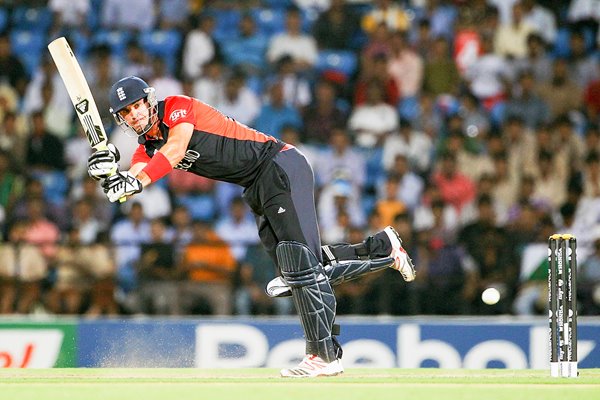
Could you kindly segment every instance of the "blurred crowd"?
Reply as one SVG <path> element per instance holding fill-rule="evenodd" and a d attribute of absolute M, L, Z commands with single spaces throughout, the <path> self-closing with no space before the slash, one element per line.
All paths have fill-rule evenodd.
<path fill-rule="evenodd" d="M 407 285 L 394 270 L 371 275 L 336 287 L 339 314 L 545 314 L 547 305 L 547 238 L 555 232 L 573 233 L 578 241 L 580 313 L 590 315 L 600 312 L 600 0 L 501 0 L 219 0 L 0 0 L 0 251 L 0 314 L 31 313 L 106 315 L 122 314 L 215 315 L 287 314 L 294 311 L 289 299 L 268 299 L 263 286 L 278 273 L 259 243 L 253 216 L 241 199 L 241 188 L 176 171 L 124 204 L 109 204 L 98 185 L 86 176 L 86 161 L 91 151 L 63 85 L 45 47 L 49 40 L 66 35 L 83 67 L 110 138 L 121 152 L 121 168 L 126 169 L 137 142 L 116 127 L 108 111 L 108 89 L 118 78 L 134 74 L 147 80 L 160 98 L 183 93 L 206 102 L 239 121 L 297 146 L 313 164 L 317 185 L 316 202 L 323 243 L 356 242 L 390 224 L 396 228 L 418 269 L 416 281 Z M 498 304 L 482 303 L 481 292 L 491 286 L 501 294 Z"/>

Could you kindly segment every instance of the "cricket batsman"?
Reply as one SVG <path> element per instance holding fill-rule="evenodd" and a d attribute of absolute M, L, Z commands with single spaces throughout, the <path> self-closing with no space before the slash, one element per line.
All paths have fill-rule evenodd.
<path fill-rule="evenodd" d="M 273 297 L 291 295 L 303 328 L 306 345 L 305 357 L 298 367 L 280 370 L 283 377 L 303 377 L 334 376 L 343 372 L 341 347 L 333 335 L 336 303 L 332 285 L 388 267 L 398 270 L 407 282 L 415 278 L 414 267 L 394 229 L 389 227 L 357 244 L 343 244 L 321 247 L 314 198 L 314 178 L 312 169 L 303 154 L 294 147 L 227 117 L 214 108 L 196 99 L 184 96 L 172 96 L 157 102 L 154 89 L 138 77 L 130 76 L 120 80 L 111 87 L 109 97 L 110 111 L 119 125 L 136 136 L 139 145 L 132 158 L 130 170 L 109 175 L 118 165 L 118 151 L 111 145 L 108 150 L 96 151 L 88 160 L 88 174 L 101 182 L 106 195 L 111 202 L 140 193 L 147 186 L 167 175 L 175 168 L 209 178 L 241 185 L 244 189 L 243 197 L 255 215 L 261 241 L 282 274 L 268 284 L 267 293 Z"/>

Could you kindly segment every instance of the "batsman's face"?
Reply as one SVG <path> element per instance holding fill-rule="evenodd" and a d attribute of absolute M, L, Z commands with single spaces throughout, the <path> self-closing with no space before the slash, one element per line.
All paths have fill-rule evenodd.
<path fill-rule="evenodd" d="M 125 122 L 125 123 L 139 134 L 143 132 L 145 127 L 148 125 L 150 117 L 150 109 L 148 104 L 145 99 L 141 99 L 127 106 L 118 112 L 120 116 Z"/>

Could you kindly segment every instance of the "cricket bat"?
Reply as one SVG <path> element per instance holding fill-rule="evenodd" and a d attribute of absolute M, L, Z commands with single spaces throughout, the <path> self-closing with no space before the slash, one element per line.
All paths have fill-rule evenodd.
<path fill-rule="evenodd" d="M 49 51 L 51 55 L 74 106 L 79 119 L 84 129 L 86 136 L 91 147 L 96 150 L 107 150 L 107 136 L 101 120 L 99 112 L 86 79 L 80 66 L 72 50 L 67 41 L 64 37 L 60 37 L 51 42 L 48 46 Z M 119 202 L 124 202 L 126 198 L 122 198 Z M 115 168 L 111 175 L 117 172 Z"/>

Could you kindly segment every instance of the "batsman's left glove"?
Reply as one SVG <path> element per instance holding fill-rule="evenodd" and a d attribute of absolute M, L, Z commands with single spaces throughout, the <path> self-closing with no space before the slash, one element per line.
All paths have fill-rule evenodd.
<path fill-rule="evenodd" d="M 102 185 L 104 191 L 110 202 L 115 202 L 122 198 L 142 192 L 144 185 L 128 171 L 122 172 L 120 171 L 115 174 L 106 178 Z"/>
<path fill-rule="evenodd" d="M 88 172 L 89 176 L 96 180 L 104 179 L 117 170 L 119 165 L 117 163 L 120 158 L 119 150 L 112 144 L 108 144 L 106 150 L 99 150 L 93 153 L 88 159 Z"/>

